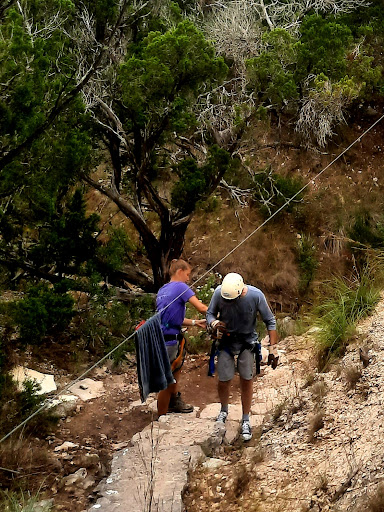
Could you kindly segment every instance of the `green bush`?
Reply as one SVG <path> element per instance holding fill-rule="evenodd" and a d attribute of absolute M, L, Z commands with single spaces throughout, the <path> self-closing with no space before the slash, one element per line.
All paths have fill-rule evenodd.
<path fill-rule="evenodd" d="M 379 221 L 375 221 L 367 210 L 363 210 L 356 213 L 354 219 L 352 226 L 348 232 L 348 236 L 354 241 L 360 244 L 373 248 L 378 248 L 382 249 L 384 246 L 384 219 L 380 219 Z M 352 241 L 351 243 L 352 247 L 354 245 Z"/>
<path fill-rule="evenodd" d="M 37 394 L 40 388 L 38 384 L 33 381 L 29 380 L 24 381 L 22 390 L 20 391 L 13 380 L 10 375 L 6 373 L 3 377 L 4 384 L 1 389 L 0 402 L 0 436 L 5 435 L 27 418 L 43 404 L 45 397 Z M 44 435 L 49 432 L 59 419 L 52 410 L 47 409 L 42 411 L 39 415 L 29 421 L 24 428 L 24 433 L 34 433 L 38 432 L 39 435 Z"/>
<path fill-rule="evenodd" d="M 101 355 L 109 352 L 118 345 L 133 332 L 136 326 L 141 320 L 145 320 L 149 318 L 154 314 L 155 310 L 154 296 L 151 294 L 146 294 L 135 299 L 128 303 L 119 302 L 116 298 L 112 297 L 110 290 L 102 290 L 98 285 L 90 296 L 87 310 L 76 318 L 75 325 L 76 330 L 72 333 L 81 340 L 85 340 L 85 344 L 82 350 L 86 349 Z M 112 354 L 112 358 L 116 364 L 119 363 L 127 352 L 133 352 L 135 347 L 133 338 L 131 338 Z"/>
<path fill-rule="evenodd" d="M 59 287 L 49 288 L 45 283 L 30 287 L 27 291 L 25 298 L 17 302 L 14 307 L 14 319 L 19 328 L 20 335 L 20 339 L 23 343 L 38 344 L 44 336 L 55 330 L 60 331 L 64 330 L 70 322 L 74 314 L 73 306 L 75 301 L 66 293 L 62 293 Z"/>
<path fill-rule="evenodd" d="M 300 271 L 299 290 L 300 293 L 304 295 L 312 281 L 318 266 L 318 262 L 316 258 L 316 248 L 314 242 L 310 236 L 302 235 L 298 242 L 298 263 Z"/>
<path fill-rule="evenodd" d="M 337 357 L 342 355 L 349 339 L 353 335 L 355 328 L 357 322 L 372 312 L 380 297 L 380 288 L 375 281 L 373 273 L 368 269 L 351 284 L 342 279 L 337 279 L 329 285 L 329 298 L 324 301 L 317 309 L 318 318 L 317 325 L 320 329 L 318 333 L 318 366 L 320 370 L 326 369 L 328 363 L 333 357 Z"/>

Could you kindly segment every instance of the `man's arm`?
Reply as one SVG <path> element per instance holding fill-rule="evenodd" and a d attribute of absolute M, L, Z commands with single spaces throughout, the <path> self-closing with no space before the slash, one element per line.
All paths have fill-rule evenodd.
<path fill-rule="evenodd" d="M 217 288 L 214 293 L 212 297 L 206 314 L 207 324 L 210 325 L 213 321 L 217 320 L 218 308 L 218 301 L 220 292 L 218 288 Z"/>
<path fill-rule="evenodd" d="M 275 330 L 268 330 L 269 339 L 270 345 L 274 345 L 277 344 L 277 331 Z"/>
<path fill-rule="evenodd" d="M 277 344 L 277 340 L 276 321 L 275 317 L 272 312 L 263 293 L 261 294 L 258 307 L 259 311 L 268 331 L 270 345 L 274 345 Z"/>

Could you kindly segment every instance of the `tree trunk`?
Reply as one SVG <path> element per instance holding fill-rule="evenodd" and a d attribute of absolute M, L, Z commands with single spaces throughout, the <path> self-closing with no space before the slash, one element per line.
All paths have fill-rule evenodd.
<path fill-rule="evenodd" d="M 192 217 L 191 215 L 178 222 L 166 221 L 162 222 L 162 227 L 160 237 L 158 243 L 158 251 L 153 250 L 145 245 L 152 269 L 155 289 L 157 290 L 169 280 L 169 267 L 172 260 L 180 258 L 184 247 L 185 234 Z"/>

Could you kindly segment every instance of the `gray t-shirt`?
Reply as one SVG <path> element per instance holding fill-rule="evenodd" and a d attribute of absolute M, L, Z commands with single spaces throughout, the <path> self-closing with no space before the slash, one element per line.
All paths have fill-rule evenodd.
<path fill-rule="evenodd" d="M 221 296 L 221 286 L 217 287 L 213 295 L 207 311 L 207 323 L 209 324 L 216 319 L 225 322 L 228 333 L 240 335 L 248 343 L 256 343 L 258 338 L 256 331 L 255 332 L 258 311 L 268 330 L 276 330 L 276 321 L 263 293 L 257 288 L 253 286 L 247 285 L 247 292 L 245 295 L 233 300 L 223 299 Z"/>

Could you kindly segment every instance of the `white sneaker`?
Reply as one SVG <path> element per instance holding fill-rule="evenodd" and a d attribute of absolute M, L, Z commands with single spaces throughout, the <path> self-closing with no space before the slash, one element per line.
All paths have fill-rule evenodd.
<path fill-rule="evenodd" d="M 251 426 L 249 421 L 243 421 L 241 427 L 241 433 L 244 441 L 249 441 L 252 437 L 252 431 Z"/>
<path fill-rule="evenodd" d="M 226 411 L 220 411 L 220 412 L 216 419 L 216 422 L 223 423 L 223 425 L 226 421 L 228 414 Z"/>

